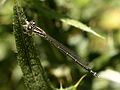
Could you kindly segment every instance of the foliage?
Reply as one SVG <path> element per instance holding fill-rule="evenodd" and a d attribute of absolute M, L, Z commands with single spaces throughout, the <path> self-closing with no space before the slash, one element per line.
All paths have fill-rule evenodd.
<path fill-rule="evenodd" d="M 17 58 L 18 63 L 20 66 L 22 71 L 25 84 L 27 88 L 27 90 L 48 90 L 48 89 L 50 90 L 50 87 L 48 83 L 47 85 L 47 79 L 45 77 L 45 73 L 41 65 L 39 58 L 37 58 L 37 54 L 34 46 L 33 43 L 32 37 L 27 35 L 28 34 L 24 34 L 23 27 L 22 25 L 26 24 L 25 23 L 26 18 L 25 17 L 24 13 L 22 9 L 18 4 L 19 3 L 15 1 L 17 0 L 14 0 L 14 21 L 13 28 L 16 41 L 16 45 L 18 53 Z"/>
<path fill-rule="evenodd" d="M 82 81 L 77 88 L 79 90 L 111 90 L 109 89 L 116 90 L 120 89 L 119 85 L 120 59 L 120 26 L 119 28 L 120 22 L 120 0 L 19 0 L 21 1 L 20 5 L 22 5 L 24 11 L 28 21 L 33 20 L 37 21 L 37 25 L 43 29 L 49 34 L 57 40 L 61 42 L 66 46 L 70 48 L 76 52 L 80 56 L 87 59 L 93 69 L 99 73 L 100 78 L 95 78 L 88 74 Z M 13 21 L 13 0 L 1 0 L 0 3 L 0 86 L 0 90 L 26 90 L 23 83 L 22 74 L 21 70 L 16 61 L 17 60 L 16 55 L 17 52 L 15 43 L 15 39 L 13 33 L 12 25 Z M 35 42 L 35 47 L 38 50 L 29 49 L 33 52 L 38 54 L 36 58 L 40 58 L 38 59 L 39 64 L 41 62 L 48 76 L 49 80 L 54 87 L 59 88 L 60 81 L 63 87 L 72 87 L 73 83 L 75 83 L 87 72 L 82 69 L 78 65 L 71 61 L 71 59 L 64 55 L 46 41 L 39 37 L 35 35 L 33 37 L 29 36 L 23 34 L 22 38 L 28 37 L 27 41 L 30 42 L 27 46 L 27 48 L 32 48 L 31 44 Z M 98 35 L 106 37 L 104 39 L 95 36 L 95 31 Z M 88 32 L 85 32 L 87 27 Z M 82 23 L 83 27 L 80 27 Z M 21 44 L 21 47 L 25 45 Z M 91 31 L 93 32 L 91 35 Z M 27 44 L 26 42 L 23 43 Z M 32 43 L 31 41 L 32 38 Z M 23 52 L 24 54 L 24 49 Z M 63 88 L 66 89 L 68 88 Z"/>

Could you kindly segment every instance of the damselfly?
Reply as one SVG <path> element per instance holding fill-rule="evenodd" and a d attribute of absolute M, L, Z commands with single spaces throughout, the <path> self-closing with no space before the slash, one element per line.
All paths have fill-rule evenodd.
<path fill-rule="evenodd" d="M 91 68 L 84 64 L 80 62 L 80 57 L 77 56 L 79 55 L 74 54 L 73 51 L 72 51 L 56 40 L 47 34 L 44 30 L 39 27 L 37 27 L 35 22 L 33 21 L 28 22 L 26 19 L 25 23 L 26 21 L 26 25 L 23 25 L 24 29 L 28 32 L 33 32 L 40 36 L 41 37 L 42 37 L 46 40 L 48 41 L 62 52 L 64 53 L 71 58 L 78 64 L 83 68 L 89 72 L 94 76 L 98 76 L 96 72 L 94 72 Z"/>

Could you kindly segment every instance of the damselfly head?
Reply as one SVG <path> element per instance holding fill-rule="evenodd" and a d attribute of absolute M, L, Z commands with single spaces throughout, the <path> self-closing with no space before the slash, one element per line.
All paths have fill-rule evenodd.
<path fill-rule="evenodd" d="M 33 30 L 36 24 L 34 21 L 30 21 L 27 28 L 29 30 Z"/>
<path fill-rule="evenodd" d="M 36 24 L 35 21 L 32 21 L 28 22 L 27 20 L 25 21 L 26 23 L 27 24 L 23 25 L 24 29 L 29 30 L 33 30 Z"/>

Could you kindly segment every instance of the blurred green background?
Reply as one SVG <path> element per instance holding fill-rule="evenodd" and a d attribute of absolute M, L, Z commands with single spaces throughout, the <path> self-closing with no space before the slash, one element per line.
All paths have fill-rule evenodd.
<path fill-rule="evenodd" d="M 90 67 L 97 71 L 101 78 L 96 78 L 88 74 L 82 81 L 78 87 L 78 90 L 120 90 L 120 0 L 24 0 L 20 0 L 25 13 L 27 16 L 28 20 L 35 20 L 37 23 L 37 25 L 44 29 L 47 33 L 74 51 L 80 56 L 90 62 Z M 23 82 L 21 70 L 17 63 L 16 57 L 17 53 L 13 31 L 12 25 L 13 23 L 13 0 L 0 0 L 0 90 L 26 90 Z M 46 41 L 41 38 L 37 36 L 34 36 L 35 44 L 38 51 L 41 62 L 47 73 L 51 83 L 57 88 L 60 88 L 60 82 L 64 88 L 69 87 L 74 84 L 87 72 L 84 70 L 65 55 L 60 52 Z M 64 15 L 68 17 L 73 19 L 78 20 L 83 23 L 90 27 L 96 32 L 105 37 L 105 39 L 99 38 L 87 32 L 84 32 L 76 28 L 63 23 L 56 19 L 59 14 Z"/>

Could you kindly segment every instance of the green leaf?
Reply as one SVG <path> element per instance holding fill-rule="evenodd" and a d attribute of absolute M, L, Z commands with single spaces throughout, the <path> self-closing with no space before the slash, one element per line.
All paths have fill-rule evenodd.
<path fill-rule="evenodd" d="M 77 90 L 77 88 L 80 83 L 86 76 L 86 73 L 85 76 L 84 74 L 76 84 L 66 88 L 63 88 L 61 84 L 61 86 L 60 89 L 55 89 L 58 90 Z"/>
<path fill-rule="evenodd" d="M 58 13 L 55 11 L 47 7 L 44 6 L 46 5 L 41 4 L 40 1 L 36 0 L 33 2 L 32 1 L 32 6 L 31 7 L 36 10 L 37 13 L 38 11 L 38 14 L 45 16 L 48 18 L 55 19 L 62 21 L 62 22 L 77 28 L 87 32 L 91 33 L 96 36 L 100 38 L 105 39 L 104 37 L 97 33 L 89 27 L 81 22 L 73 19 L 70 19 L 69 17 L 62 14 Z M 27 5 L 30 7 L 28 4 Z M 36 4 L 37 2 L 37 6 Z"/>
<path fill-rule="evenodd" d="M 38 59 L 38 54 L 36 52 L 36 47 L 35 49 L 34 44 L 32 36 L 30 36 L 24 33 L 23 26 L 25 23 L 26 17 L 23 11 L 23 10 L 18 3 L 17 0 L 14 0 L 14 9 L 13 7 L 14 15 L 14 21 L 13 28 L 16 41 L 16 45 L 18 53 L 17 58 L 18 63 L 20 66 L 23 73 L 23 76 L 25 84 L 28 90 L 49 90 L 47 89 L 51 90 L 51 88 L 49 84 L 48 83 L 43 67 L 41 65 L 39 57 Z"/>
<path fill-rule="evenodd" d="M 87 74 L 86 74 L 84 75 L 80 78 L 80 80 L 73 86 L 76 88 L 77 88 L 81 81 L 85 78 Z"/>
<path fill-rule="evenodd" d="M 91 33 L 96 36 L 101 38 L 104 39 L 104 37 L 98 34 L 89 27 L 82 23 L 76 20 L 71 19 L 67 18 L 61 18 L 60 20 L 65 23 L 69 25 L 73 26 L 84 31 Z"/>

